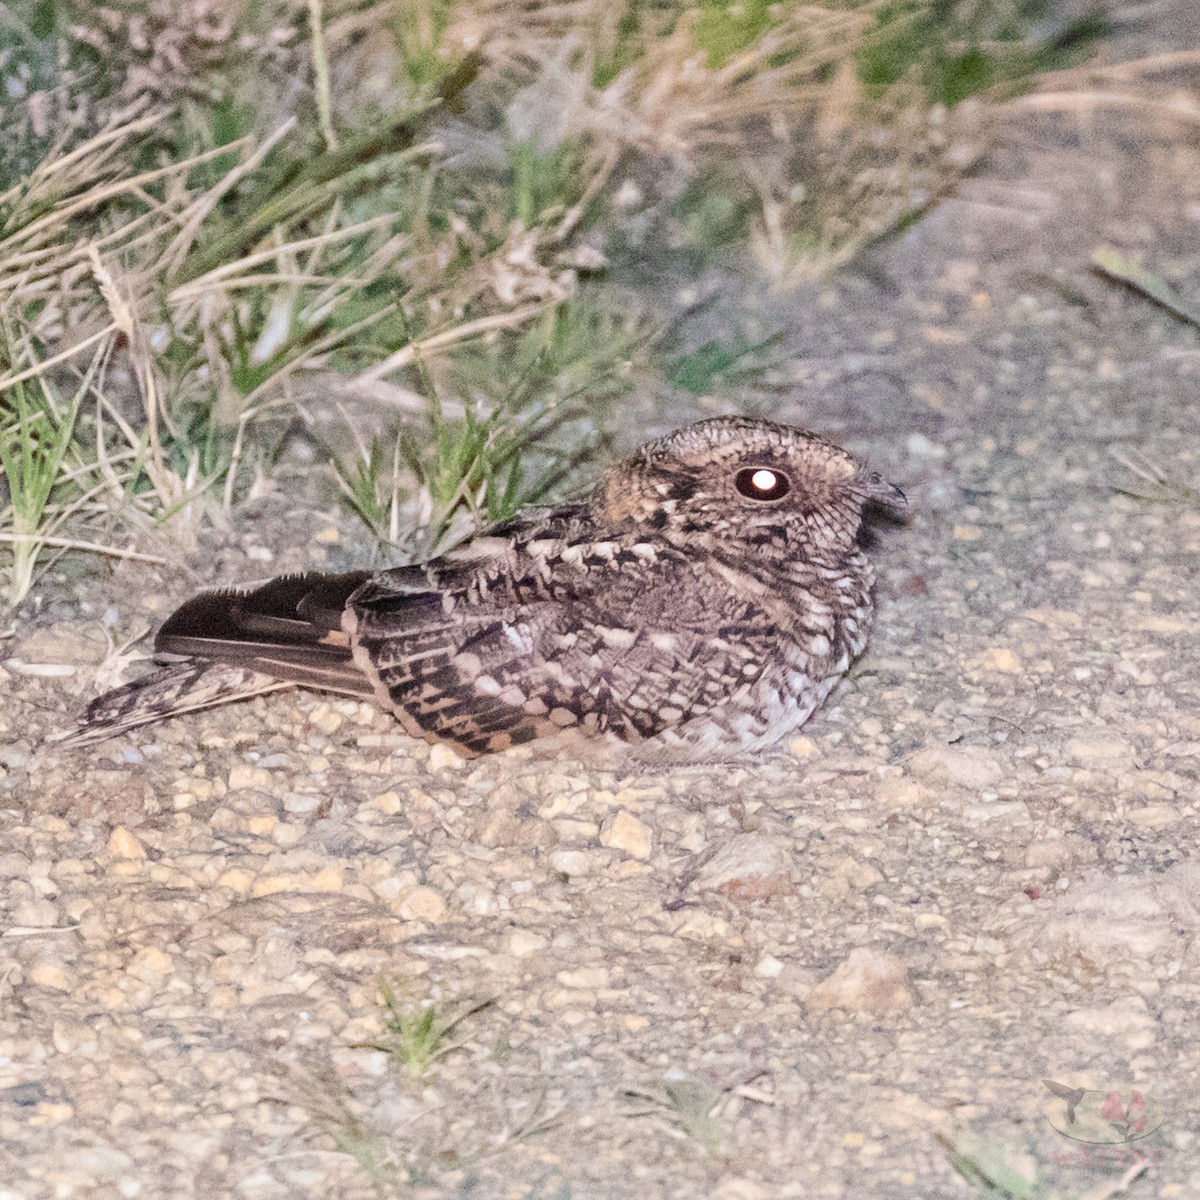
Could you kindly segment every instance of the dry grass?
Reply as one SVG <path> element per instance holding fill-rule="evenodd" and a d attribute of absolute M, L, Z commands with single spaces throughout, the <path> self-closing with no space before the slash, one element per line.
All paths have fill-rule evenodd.
<path fill-rule="evenodd" d="M 941 31 L 931 5 L 850 4 L 614 6 L 591 0 L 513 6 L 511 0 L 277 0 L 275 4 L 113 3 L 98 7 L 62 0 L 45 8 L 58 27 L 0 42 L 0 65 L 20 94 L 11 163 L 27 165 L 0 196 L 0 394 L 27 384 L 25 418 L 0 413 L 9 448 L 30 442 L 42 474 L 6 465 L 10 602 L 26 595 L 48 550 L 71 539 L 128 554 L 163 521 L 185 546 L 216 508 L 230 508 L 302 425 L 327 426 L 308 381 L 323 379 L 346 405 L 403 398 L 330 454 L 341 490 L 380 539 L 395 543 L 406 521 L 424 526 L 408 547 L 422 553 L 552 487 L 627 382 L 651 330 L 644 321 L 607 319 L 594 278 L 614 271 L 604 250 L 640 221 L 650 240 L 669 245 L 680 229 L 701 254 L 723 254 L 732 236 L 780 287 L 826 273 L 929 204 L 972 161 L 979 144 L 970 107 L 932 102 L 928 52 L 956 64 L 970 56 L 924 35 Z M 549 442 L 554 452 L 531 473 L 520 466 L 532 445 Z M 64 430 L 57 394 L 74 396 L 65 443 L 48 431 Z M 680 206 L 714 207 L 730 219 L 694 221 Z M 988 70 L 1012 73 L 989 48 Z M 944 37 L 959 37 L 952 5 Z"/>

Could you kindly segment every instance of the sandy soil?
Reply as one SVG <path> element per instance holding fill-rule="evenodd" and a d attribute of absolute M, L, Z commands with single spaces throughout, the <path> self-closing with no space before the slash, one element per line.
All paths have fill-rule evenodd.
<path fill-rule="evenodd" d="M 121 639 L 154 622 L 199 584 L 353 560 L 349 525 L 275 494 L 176 572 L 86 569 L 19 616 L 0 663 L 0 1199 L 354 1196 L 601 1198 L 958 1197 L 991 1194 L 956 1175 L 948 1143 L 1018 1195 L 1085 1196 L 1184 1197 L 1200 1195 L 1196 1022 L 1200 991 L 1200 578 L 1200 341 L 1196 329 L 1088 270 L 1098 244 L 1140 254 L 1196 297 L 1200 138 L 1194 86 L 1180 70 L 1103 82 L 1144 102 L 1012 109 L 989 161 L 947 204 L 833 284 L 782 298 L 714 277 L 713 329 L 784 335 L 771 412 L 840 439 L 907 488 L 911 525 L 878 532 L 879 614 L 873 648 L 792 746 L 736 767 L 621 777 L 515 753 L 471 764 L 412 742 L 367 707 L 293 693 L 197 716 L 69 756 L 37 744 L 111 676 L 104 629 Z M 1051 1127 L 1043 1081 L 1150 1098 L 1163 1124 L 1133 1150 L 1072 1141 Z M 416 1079 L 381 1051 L 380 976 L 406 1001 L 452 1015 L 471 1000 L 492 1000 L 453 1031 L 459 1046 Z M 1166 475 L 1153 486 L 1120 461 L 1141 456 Z M 658 415 L 665 428 L 729 402 Z"/>

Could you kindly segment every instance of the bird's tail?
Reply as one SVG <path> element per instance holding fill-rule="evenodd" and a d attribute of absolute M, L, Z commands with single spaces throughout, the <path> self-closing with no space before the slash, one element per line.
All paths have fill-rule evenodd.
<path fill-rule="evenodd" d="M 146 676 L 108 692 L 91 702 L 78 725 L 72 729 L 50 735 L 46 740 L 69 748 L 93 743 L 137 727 L 175 716 L 290 687 L 291 683 L 234 664 L 201 660 L 191 660 L 164 667 Z"/>
<path fill-rule="evenodd" d="M 68 746 L 84 745 L 157 720 L 297 685 L 361 697 L 374 696 L 373 685 L 354 664 L 348 635 L 341 629 L 341 616 L 350 595 L 369 576 L 362 571 L 343 575 L 311 574 L 279 578 L 251 590 L 227 590 L 201 594 L 184 604 L 164 623 L 155 640 L 155 658 L 165 664 L 160 670 L 95 699 L 77 727 L 50 738 Z"/>

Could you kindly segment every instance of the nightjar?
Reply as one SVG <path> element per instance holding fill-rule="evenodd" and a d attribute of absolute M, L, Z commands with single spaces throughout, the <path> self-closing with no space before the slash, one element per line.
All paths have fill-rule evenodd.
<path fill-rule="evenodd" d="M 152 721 L 293 685 L 377 700 L 411 733 L 473 756 L 552 736 L 567 746 L 582 733 L 624 746 L 645 761 L 719 761 L 774 744 L 803 724 L 865 647 L 872 610 L 872 571 L 859 541 L 863 509 L 872 503 L 902 514 L 905 496 L 835 445 L 800 429 L 761 420 L 725 417 L 706 420 L 649 443 L 608 470 L 582 497 L 557 507 L 533 508 L 433 561 L 370 573 L 284 577 L 249 590 L 210 592 L 188 601 L 160 628 L 154 648 L 163 669 L 94 700 L 69 742 L 83 743 Z"/>

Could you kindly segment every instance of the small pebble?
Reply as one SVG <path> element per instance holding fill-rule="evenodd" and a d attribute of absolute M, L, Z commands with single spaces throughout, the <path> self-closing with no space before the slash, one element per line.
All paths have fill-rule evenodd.
<path fill-rule="evenodd" d="M 603 823 L 600 834 L 600 841 L 603 846 L 622 851 L 641 861 L 649 858 L 653 843 L 653 836 L 649 826 L 631 813 L 623 809 Z"/>

